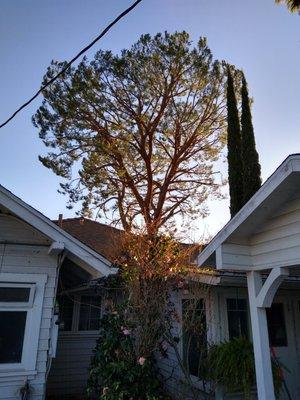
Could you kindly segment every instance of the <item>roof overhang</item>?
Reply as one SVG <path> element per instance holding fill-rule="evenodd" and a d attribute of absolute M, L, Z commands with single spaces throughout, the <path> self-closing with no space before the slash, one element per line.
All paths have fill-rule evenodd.
<path fill-rule="evenodd" d="M 53 247 L 56 248 L 60 246 L 66 251 L 67 257 L 85 269 L 99 276 L 106 276 L 117 272 L 116 268 L 112 268 L 111 263 L 104 257 L 69 234 L 41 213 L 26 203 L 2 186 L 0 184 L 0 204 L 12 213 L 39 231 L 55 243 Z"/>
<path fill-rule="evenodd" d="M 267 220 L 277 208 L 292 197 L 296 191 L 300 189 L 300 154 L 295 154 L 288 157 L 277 169 L 255 194 L 244 206 L 224 227 L 211 241 L 198 256 L 198 266 L 206 266 L 214 259 L 216 269 L 226 269 L 224 259 L 224 255 L 226 246 L 231 248 L 233 252 L 235 246 L 240 262 L 236 262 L 236 268 L 229 268 L 233 270 L 246 271 L 246 266 L 250 260 L 248 252 L 247 239 L 263 221 Z M 258 269 L 264 269 L 263 266 Z"/>

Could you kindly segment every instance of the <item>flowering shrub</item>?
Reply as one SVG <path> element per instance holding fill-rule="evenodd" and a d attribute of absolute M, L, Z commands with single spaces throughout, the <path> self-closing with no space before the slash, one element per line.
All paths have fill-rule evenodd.
<path fill-rule="evenodd" d="M 98 287 L 106 303 L 113 310 L 102 319 L 100 334 L 91 367 L 89 383 L 89 394 L 96 394 L 98 400 L 155 400 L 168 398 L 162 392 L 154 362 L 154 356 L 159 351 L 163 357 L 168 357 L 168 345 L 177 350 L 180 338 L 174 335 L 172 329 L 174 322 L 179 323 L 180 319 L 170 295 L 172 291 L 183 290 L 187 283 L 185 279 L 195 273 L 195 269 L 192 265 L 194 247 L 185 247 L 181 245 L 170 236 L 162 235 L 150 235 L 146 233 L 134 234 L 126 232 L 115 246 L 119 251 L 113 262 L 119 267 L 118 279 L 105 279 Z M 188 385 L 193 384 L 178 351 L 174 351 L 179 359 L 179 365 L 183 368 Z M 123 307 L 119 312 L 113 311 L 114 304 L 120 304 L 120 298 L 115 294 L 122 292 L 121 298 L 125 301 Z"/>
<path fill-rule="evenodd" d="M 105 315 L 101 321 L 101 328 L 91 365 L 88 383 L 88 394 L 102 400 L 162 400 L 167 398 L 163 393 L 159 380 L 158 381 L 153 359 L 144 357 L 142 354 L 136 354 L 136 350 L 134 344 L 134 328 L 126 325 L 122 310 L 120 310 Z"/>

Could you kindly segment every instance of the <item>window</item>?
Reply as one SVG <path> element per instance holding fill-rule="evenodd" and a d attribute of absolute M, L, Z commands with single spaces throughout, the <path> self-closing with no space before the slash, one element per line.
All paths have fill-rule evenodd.
<path fill-rule="evenodd" d="M 248 312 L 247 301 L 246 299 L 232 298 L 227 298 L 227 311 L 228 323 L 229 339 L 236 337 L 244 336 L 242 337 L 248 338 Z"/>
<path fill-rule="evenodd" d="M 183 334 L 183 358 L 184 362 L 188 368 L 190 374 L 199 377 L 201 373 L 202 360 L 206 353 L 206 344 L 207 338 L 206 333 L 206 327 L 205 304 L 203 299 L 198 300 L 190 299 L 186 299 L 182 301 Z"/>
<path fill-rule="evenodd" d="M 15 307 L 32 307 L 35 290 L 35 284 L 29 284 L 13 283 L 15 282 L 9 283 L 0 281 L 0 307 L 5 307 L 6 306 L 10 308 Z"/>
<path fill-rule="evenodd" d="M 101 310 L 100 304 L 99 297 L 93 296 L 81 296 L 81 300 L 79 316 L 79 323 L 78 330 L 80 331 L 95 330 L 99 330 L 100 326 Z"/>
<path fill-rule="evenodd" d="M 271 307 L 266 309 L 268 325 L 269 337 L 270 345 L 276 347 L 282 347 L 287 346 L 287 337 L 285 321 L 284 314 L 284 307 L 283 303 L 273 303 Z"/>
<path fill-rule="evenodd" d="M 21 363 L 26 320 L 27 312 L 23 311 L 0 311 L 0 364 L 7 363 Z"/>
<path fill-rule="evenodd" d="M 59 297 L 58 301 L 59 305 L 59 312 L 60 330 L 68 332 L 91 331 L 98 331 L 100 327 L 101 309 L 101 299 L 99 296 L 87 295 L 74 295 L 76 296 L 68 295 L 64 295 Z"/>
<path fill-rule="evenodd" d="M 22 359 L 23 345 L 27 315 L 27 310 L 20 310 L 24 307 L 26 309 L 32 307 L 31 296 L 31 292 L 34 292 L 34 285 L 25 285 L 14 283 L 0 282 L 0 360 L 0 364 L 21 363 Z"/>
<path fill-rule="evenodd" d="M 10 303 L 14 302 L 21 303 L 19 302 L 27 303 L 29 302 L 30 294 L 30 287 L 12 287 L 12 286 L 8 284 L 0 283 L 0 302 L 3 303 Z"/>
<path fill-rule="evenodd" d="M 47 276 L 43 274 L 22 274 L 0 273 L 0 377 L 2 372 L 14 374 L 17 370 L 33 371 L 35 369 L 41 318 L 45 283 L 46 283 Z"/>

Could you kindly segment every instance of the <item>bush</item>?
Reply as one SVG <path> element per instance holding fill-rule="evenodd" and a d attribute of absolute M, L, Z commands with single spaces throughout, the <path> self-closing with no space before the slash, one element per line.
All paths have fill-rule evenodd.
<path fill-rule="evenodd" d="M 160 382 L 157 377 L 154 361 L 150 359 L 146 359 L 141 355 L 137 355 L 134 346 L 134 338 L 133 331 L 131 327 L 126 326 L 122 313 L 116 311 L 104 316 L 101 321 L 101 326 L 100 335 L 95 348 L 91 364 L 88 385 L 88 394 L 102 400 L 160 400 L 168 398 L 163 393 Z"/>
<path fill-rule="evenodd" d="M 229 392 L 243 392 L 245 400 L 251 398 L 251 390 L 256 384 L 254 355 L 252 343 L 245 338 L 239 337 L 231 340 L 223 342 L 219 344 L 211 346 L 208 352 L 206 374 L 207 374 L 207 378 L 218 384 L 221 384 Z M 278 366 L 272 361 L 273 374 L 276 397 L 278 398 L 281 390 L 282 383 L 280 367 Z"/>

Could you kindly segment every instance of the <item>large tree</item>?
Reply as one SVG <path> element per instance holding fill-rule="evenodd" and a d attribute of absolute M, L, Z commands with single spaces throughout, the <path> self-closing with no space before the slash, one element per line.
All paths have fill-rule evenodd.
<path fill-rule="evenodd" d="M 84 213 L 96 208 L 102 217 L 108 215 L 121 222 L 125 230 L 130 230 L 134 225 L 143 224 L 149 232 L 155 232 L 181 212 L 187 216 L 206 214 L 205 202 L 210 194 L 217 194 L 219 184 L 215 182 L 213 166 L 224 144 L 224 128 L 226 123 L 224 93 L 224 69 L 222 63 L 213 60 L 211 51 L 202 37 L 193 49 L 187 32 L 171 34 L 143 35 L 131 48 L 116 55 L 109 51 L 99 51 L 90 63 L 85 59 L 76 67 L 70 69 L 43 92 L 44 101 L 33 118 L 34 125 L 40 129 L 40 137 L 50 150 L 46 156 L 40 157 L 42 163 L 64 179 L 61 185 L 63 192 L 69 195 L 69 206 L 81 200 Z M 55 75 L 64 63 L 52 62 L 44 78 L 44 83 Z"/>
<path fill-rule="evenodd" d="M 242 79 L 242 83 L 241 96 L 242 100 L 241 123 L 242 148 L 243 170 L 243 202 L 244 204 L 254 195 L 261 185 L 261 167 L 259 161 L 259 156 L 256 147 L 250 104 L 246 79 L 243 74 Z"/>
<path fill-rule="evenodd" d="M 234 81 L 230 68 L 228 66 L 227 73 L 227 146 L 228 150 L 227 154 L 228 164 L 228 174 L 230 198 L 230 212 L 232 217 L 238 212 L 243 205 L 243 165 L 242 158 L 241 135 L 239 117 Z"/>

